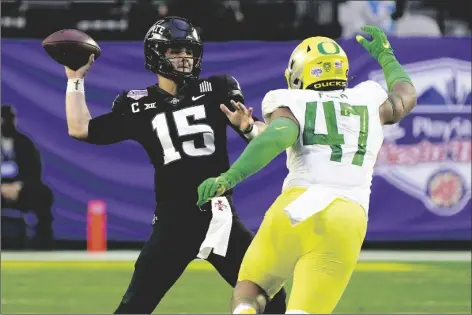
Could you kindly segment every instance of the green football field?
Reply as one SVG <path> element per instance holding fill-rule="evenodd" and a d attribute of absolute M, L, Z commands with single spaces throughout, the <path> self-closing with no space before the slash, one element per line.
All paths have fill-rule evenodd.
<path fill-rule="evenodd" d="M 46 261 L 2 259 L 1 270 L 1 314 L 76 314 L 80 313 L 99 314 L 111 314 L 119 302 L 131 276 L 133 265 L 133 260 L 123 261 Z M 349 285 L 335 313 L 375 314 L 402 313 L 471 314 L 471 268 L 470 261 L 442 261 L 438 262 L 424 261 L 360 261 Z M 229 298 L 232 290 L 219 276 L 209 264 L 203 261 L 195 261 L 187 269 L 183 276 L 165 297 L 154 313 L 164 314 L 183 313 L 229 313 Z M 286 287 L 290 291 L 290 281 Z"/>

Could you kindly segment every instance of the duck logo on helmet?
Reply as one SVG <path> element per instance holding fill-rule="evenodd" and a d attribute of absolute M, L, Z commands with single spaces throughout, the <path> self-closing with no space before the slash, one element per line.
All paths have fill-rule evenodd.
<path fill-rule="evenodd" d="M 327 62 L 326 61 L 323 65 L 323 69 L 324 68 L 326 72 L 330 72 L 331 68 L 331 63 Z"/>

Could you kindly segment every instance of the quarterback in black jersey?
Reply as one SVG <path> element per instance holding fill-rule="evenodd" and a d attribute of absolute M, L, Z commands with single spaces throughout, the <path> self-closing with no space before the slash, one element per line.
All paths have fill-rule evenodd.
<path fill-rule="evenodd" d="M 198 256 L 209 261 L 231 286 L 235 286 L 242 259 L 254 235 L 242 224 L 235 211 L 230 191 L 217 200 L 213 200 L 201 209 L 196 206 L 198 198 L 197 186 L 206 178 L 218 176 L 229 168 L 226 131 L 228 124 L 248 142 L 266 127 L 252 116 L 252 108 L 246 109 L 242 92 L 236 79 L 228 75 L 216 75 L 205 79 L 199 78 L 202 65 L 203 46 L 198 32 L 186 19 L 175 17 L 167 17 L 155 23 L 147 32 L 144 43 L 145 67 L 157 75 L 158 83 L 142 89 L 125 91 L 116 97 L 110 113 L 91 119 L 85 100 L 84 78 L 94 60 L 92 54 L 87 65 L 75 71 L 66 67 L 66 73 L 69 80 L 66 95 L 66 110 L 69 134 L 76 139 L 98 145 L 107 145 L 126 140 L 134 140 L 140 143 L 146 151 L 155 169 L 155 187 L 156 207 L 153 222 L 153 231 L 138 257 L 130 284 L 120 304 L 116 310 L 115 314 L 150 314 L 184 271 L 188 264 Z M 229 223 L 227 236 L 217 235 L 219 247 L 209 241 L 215 217 L 219 220 L 221 230 L 221 219 L 219 211 L 225 212 Z M 266 313 L 282 314 L 286 312 L 285 291 L 281 290 L 267 306 Z"/>

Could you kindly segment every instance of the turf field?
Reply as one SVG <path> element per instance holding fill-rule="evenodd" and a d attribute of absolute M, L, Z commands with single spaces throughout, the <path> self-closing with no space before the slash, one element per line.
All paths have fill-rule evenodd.
<path fill-rule="evenodd" d="M 99 259 L 90 259 L 85 255 L 67 254 L 66 258 L 44 254 L 12 255 L 2 253 L 1 276 L 1 314 L 24 314 L 28 313 L 47 314 L 112 313 L 125 290 L 131 275 L 134 257 L 117 257 L 104 256 Z M 375 314 L 402 313 L 471 314 L 471 276 L 470 253 L 463 253 L 462 259 L 454 259 L 448 262 L 448 254 L 443 254 L 441 261 L 430 261 L 438 255 L 432 254 L 430 258 L 419 256 L 413 259 L 407 254 L 403 256 L 394 254 L 383 258 L 365 258 L 360 261 L 357 269 L 335 313 Z M 167 314 L 178 313 L 229 313 L 229 300 L 231 289 L 219 276 L 207 262 L 195 261 L 187 269 L 183 276 L 165 298 L 155 313 Z"/>

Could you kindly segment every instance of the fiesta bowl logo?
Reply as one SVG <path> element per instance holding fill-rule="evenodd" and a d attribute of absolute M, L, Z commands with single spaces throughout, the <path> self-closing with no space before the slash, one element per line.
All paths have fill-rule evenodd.
<path fill-rule="evenodd" d="M 423 62 L 406 66 L 417 89 L 420 101 L 413 111 L 398 124 L 384 127 L 384 142 L 377 158 L 375 175 L 385 178 L 388 182 L 410 195 L 422 201 L 428 210 L 440 216 L 448 216 L 456 214 L 465 209 L 471 198 L 471 106 L 470 61 L 465 65 L 463 61 L 448 59 L 440 59 L 433 61 Z M 371 78 L 375 79 L 376 74 L 372 73 Z M 377 82 L 383 83 L 382 79 Z"/>
<path fill-rule="evenodd" d="M 430 200 L 433 204 L 430 208 L 437 214 L 443 216 L 453 215 L 461 209 L 455 209 L 454 205 L 458 204 L 466 192 L 465 182 L 460 175 L 453 170 L 442 170 L 432 175 L 427 185 L 427 191 Z"/>
<path fill-rule="evenodd" d="M 470 114 L 460 113 L 429 113 L 413 112 L 398 124 L 384 127 L 384 142 L 379 152 L 375 170 L 375 174 L 384 178 L 393 185 L 410 195 L 423 201 L 426 207 L 435 214 L 443 216 L 454 215 L 464 209 L 471 197 L 471 127 Z"/>
<path fill-rule="evenodd" d="M 418 105 L 442 105 L 448 107 L 462 107 L 471 105 L 471 62 L 452 58 L 440 58 L 430 60 L 407 64 L 403 66 L 411 78 L 417 91 L 418 99 Z M 380 70 L 369 73 L 369 79 L 376 81 L 385 88 L 386 84 L 383 72 L 384 71 Z"/>

